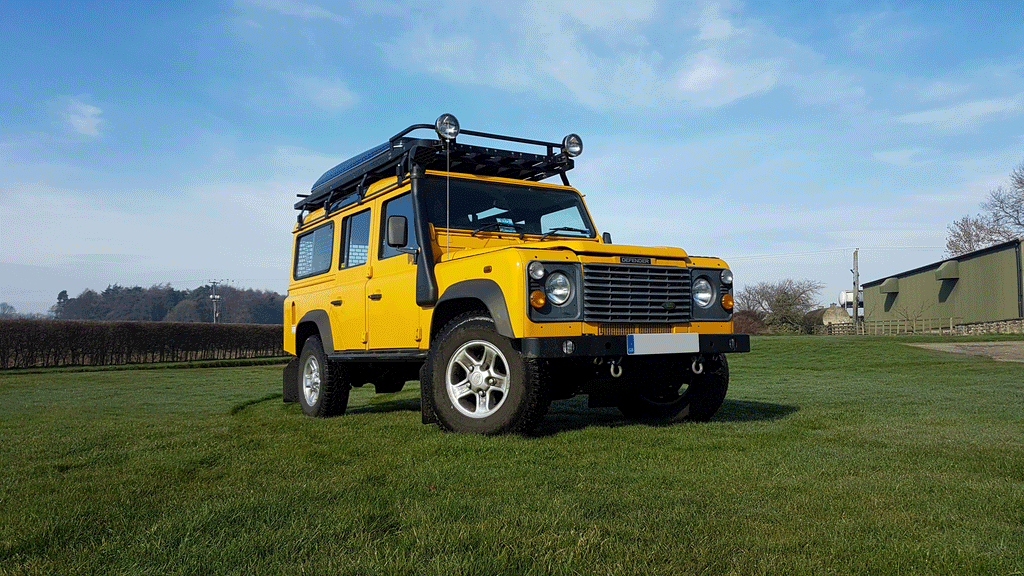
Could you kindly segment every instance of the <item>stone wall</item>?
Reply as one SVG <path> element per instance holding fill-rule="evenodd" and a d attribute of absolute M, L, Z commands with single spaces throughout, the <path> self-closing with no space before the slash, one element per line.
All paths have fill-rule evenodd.
<path fill-rule="evenodd" d="M 954 333 L 958 335 L 1004 334 L 1024 334 L 1024 319 L 1015 319 L 995 322 L 991 322 L 959 325 L 954 328 Z"/>

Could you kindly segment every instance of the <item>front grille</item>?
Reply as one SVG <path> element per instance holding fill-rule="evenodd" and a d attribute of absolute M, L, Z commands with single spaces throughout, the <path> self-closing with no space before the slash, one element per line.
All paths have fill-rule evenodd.
<path fill-rule="evenodd" d="M 591 322 L 632 323 L 677 323 L 691 321 L 691 280 L 689 268 L 682 267 L 594 264 L 583 264 L 584 306 L 584 320 Z"/>

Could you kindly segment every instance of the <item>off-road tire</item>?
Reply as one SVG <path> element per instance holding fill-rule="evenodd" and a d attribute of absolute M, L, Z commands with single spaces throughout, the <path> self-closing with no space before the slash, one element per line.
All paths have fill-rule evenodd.
<path fill-rule="evenodd" d="M 304 414 L 314 417 L 328 417 L 342 415 L 346 409 L 351 388 L 344 378 L 344 370 L 339 363 L 329 361 L 324 352 L 321 340 L 318 336 L 311 336 L 306 340 L 299 358 L 298 379 L 298 398 Z"/>
<path fill-rule="evenodd" d="M 708 421 L 720 408 L 727 394 L 729 375 L 727 360 L 723 354 L 705 357 L 702 374 L 697 375 L 687 368 L 680 370 L 673 370 L 672 381 L 647 382 L 641 383 L 622 395 L 617 406 L 626 418 L 671 421 Z"/>
<path fill-rule="evenodd" d="M 438 426 L 447 431 L 492 435 L 509 433 L 527 434 L 537 426 L 547 411 L 550 402 L 542 371 L 543 365 L 537 361 L 524 359 L 507 338 L 498 334 L 492 319 L 480 312 L 471 312 L 456 317 L 441 330 L 428 358 L 425 371 L 429 373 L 431 399 Z"/>

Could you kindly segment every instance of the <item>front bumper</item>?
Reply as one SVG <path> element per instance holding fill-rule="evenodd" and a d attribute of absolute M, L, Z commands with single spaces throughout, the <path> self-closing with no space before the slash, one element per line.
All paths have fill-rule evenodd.
<path fill-rule="evenodd" d="M 712 354 L 750 351 L 750 340 L 748 334 L 673 334 L 665 335 L 593 336 L 526 338 L 519 339 L 522 354 L 528 358 L 581 358 L 615 356 L 671 354 Z"/>

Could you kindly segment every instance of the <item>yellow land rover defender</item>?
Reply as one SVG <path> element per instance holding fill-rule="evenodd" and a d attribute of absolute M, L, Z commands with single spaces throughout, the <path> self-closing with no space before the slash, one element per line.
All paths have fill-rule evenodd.
<path fill-rule="evenodd" d="M 382 144 L 328 170 L 298 202 L 290 284 L 284 312 L 284 349 L 296 356 L 284 370 L 284 401 L 300 403 L 306 415 L 323 417 L 344 414 L 351 386 L 373 385 L 378 393 L 397 392 L 410 380 L 419 380 L 422 420 L 452 431 L 488 434 L 529 432 L 541 421 L 551 401 L 588 393 L 591 406 L 617 406 L 625 416 L 638 419 L 707 420 L 720 408 L 726 394 L 729 374 L 725 353 L 749 351 L 749 336 L 733 333 L 733 275 L 719 258 L 690 256 L 680 248 L 620 246 L 598 232 L 578 191 L 570 186 L 566 175 L 582 150 L 582 140 L 574 134 L 557 143 L 459 129 L 456 117 L 445 113 L 433 124 L 412 125 Z M 502 149 L 455 142 L 459 135 L 506 143 Z M 409 135 L 421 130 L 437 131 L 421 139 Z M 561 183 L 542 182 L 557 175 Z"/>

